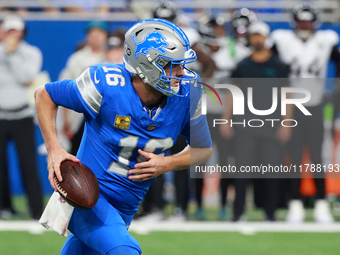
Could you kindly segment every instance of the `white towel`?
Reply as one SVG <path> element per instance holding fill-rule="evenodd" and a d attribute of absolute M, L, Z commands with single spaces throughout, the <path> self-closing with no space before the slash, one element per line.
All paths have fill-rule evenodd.
<path fill-rule="evenodd" d="M 51 228 L 60 235 L 67 237 L 68 233 L 67 230 L 69 222 L 73 212 L 74 208 L 70 205 L 62 198 L 58 192 L 54 192 L 51 197 L 39 221 L 39 223 L 43 225 L 47 230 Z"/>

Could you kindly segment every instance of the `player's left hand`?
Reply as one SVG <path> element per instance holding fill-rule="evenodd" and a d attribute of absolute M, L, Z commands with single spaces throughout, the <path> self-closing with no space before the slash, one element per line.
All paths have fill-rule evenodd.
<path fill-rule="evenodd" d="M 136 164 L 134 169 L 129 170 L 129 179 L 133 181 L 144 181 L 149 179 L 154 178 L 170 170 L 169 167 L 168 157 L 164 157 L 148 152 L 142 151 L 144 150 L 139 149 L 138 152 L 149 161 L 138 163 Z"/>

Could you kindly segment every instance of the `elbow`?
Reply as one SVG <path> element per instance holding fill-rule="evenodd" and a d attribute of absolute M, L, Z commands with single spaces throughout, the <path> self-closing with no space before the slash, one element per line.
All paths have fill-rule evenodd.
<path fill-rule="evenodd" d="M 207 162 L 210 158 L 213 152 L 213 148 L 211 147 L 209 148 L 205 148 L 204 151 L 205 149 L 205 153 L 204 162 L 203 163 Z"/>
<path fill-rule="evenodd" d="M 45 92 L 46 94 L 47 92 L 44 85 L 43 85 L 39 87 L 35 90 L 34 94 L 34 98 L 36 103 L 36 105 L 39 100 L 40 99 L 41 99 Z"/>

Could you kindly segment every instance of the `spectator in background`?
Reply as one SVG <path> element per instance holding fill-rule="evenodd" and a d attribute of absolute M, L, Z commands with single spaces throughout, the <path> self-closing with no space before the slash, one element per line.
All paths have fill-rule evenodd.
<path fill-rule="evenodd" d="M 229 125 L 232 118 L 233 122 L 242 123 L 244 118 L 247 121 L 251 119 L 281 119 L 280 110 L 280 106 L 272 114 L 264 116 L 259 116 L 252 114 L 246 107 L 244 115 L 236 115 L 232 117 L 233 100 L 229 91 L 225 112 L 221 118 L 228 120 L 228 124 L 221 125 L 221 134 L 227 139 L 231 139 L 235 134 L 235 149 L 236 165 L 238 170 L 242 166 L 256 166 L 261 164 L 275 166 L 280 166 L 284 161 L 284 156 L 283 145 L 290 139 L 291 128 L 282 126 L 277 124 L 273 125 L 265 125 L 261 127 L 251 127 L 247 125 L 236 125 L 235 128 Z M 289 68 L 273 55 L 271 50 L 266 47 L 265 43 L 270 32 L 269 25 L 260 21 L 249 26 L 249 43 L 253 50 L 252 54 L 247 58 L 240 62 L 232 74 L 232 78 L 243 78 L 241 79 L 235 79 L 233 84 L 237 84 L 241 89 L 246 96 L 248 87 L 254 87 L 253 101 L 257 109 L 269 109 L 272 104 L 272 87 L 278 87 L 287 86 L 288 80 L 279 78 L 288 78 Z M 264 207 L 266 214 L 266 219 L 270 221 L 275 221 L 275 213 L 277 201 L 279 179 L 267 179 L 262 180 L 256 179 L 256 181 L 261 181 L 266 196 Z M 235 195 L 233 215 L 232 221 L 240 221 L 244 212 L 246 193 L 246 188 L 249 177 L 242 175 L 234 180 L 235 190 Z M 285 119 L 291 119 L 292 115 L 292 108 L 289 104 L 287 107 L 287 115 L 281 117 Z M 256 79 L 254 78 L 268 78 L 266 79 Z"/>
<path fill-rule="evenodd" d="M 107 47 L 106 52 L 105 61 L 110 63 L 115 64 L 123 63 L 124 51 L 124 39 L 125 31 L 121 29 L 115 32 L 108 38 L 107 43 Z"/>
<path fill-rule="evenodd" d="M 212 17 L 204 16 L 200 20 L 200 33 L 202 38 L 202 42 L 208 46 L 209 54 L 215 62 L 217 67 L 212 76 L 207 83 L 213 86 L 216 84 L 225 84 L 230 76 L 231 72 L 239 62 L 250 55 L 250 49 L 242 44 L 235 41 L 233 37 L 227 36 L 224 17 L 220 16 Z M 214 131 L 213 124 L 213 119 L 220 119 L 223 112 L 223 107 L 214 104 L 213 100 L 208 99 L 207 106 L 207 118 L 213 142 L 217 147 L 218 159 L 219 166 L 226 166 L 229 164 L 233 165 L 234 161 L 234 149 L 233 139 L 228 140 L 224 139 L 218 131 Z M 221 195 L 220 202 L 220 207 L 219 220 L 227 220 L 228 216 L 226 208 L 227 200 L 227 190 L 233 180 L 231 174 L 222 173 L 220 184 Z M 198 178 L 196 181 L 196 197 L 198 197 L 198 207 L 197 216 L 204 219 L 205 214 L 202 210 L 202 204 L 203 178 Z M 221 89 L 217 89 L 218 93 L 225 104 L 225 99 L 226 95 L 225 90 Z"/>
<path fill-rule="evenodd" d="M 0 210 L 1 210 L 0 214 L 0 218 L 6 219 L 16 214 L 16 212 L 13 207 L 12 205 L 10 191 L 9 182 L 8 171 L 4 171 L 3 176 L 2 174 L 3 179 L 1 183 L 0 188 L 3 190 L 0 192 L 1 196 L 0 199 L 1 203 Z M 0 43 L 4 41 L 5 36 L 5 32 L 2 28 L 2 24 L 3 22 L 1 19 L 0 24 Z M 6 162 L 0 162 L 0 164 L 4 164 L 4 169 L 7 169 Z"/>
<path fill-rule="evenodd" d="M 85 46 L 74 53 L 70 56 L 67 62 L 66 66 L 62 71 L 58 80 L 72 79 L 76 79 L 84 71 L 90 66 L 99 63 L 104 62 L 105 58 L 105 48 L 107 40 L 108 30 L 107 23 L 99 21 L 95 21 L 89 23 L 86 28 L 86 39 Z M 67 109 L 63 109 L 63 131 L 66 136 L 71 140 L 71 149 L 70 154 L 76 155 L 79 147 L 81 138 L 83 133 L 84 125 L 84 120 L 81 114 L 76 113 L 73 111 Z"/>
<path fill-rule="evenodd" d="M 8 182 L 6 160 L 7 162 L 6 149 L 9 139 L 14 140 L 19 157 L 21 170 L 24 184 L 28 197 L 31 216 L 35 219 L 39 219 L 43 210 L 42 192 L 37 170 L 36 157 L 36 151 L 34 139 L 33 109 L 28 105 L 27 91 L 29 86 L 41 69 L 42 63 L 42 53 L 38 48 L 30 45 L 23 40 L 25 28 L 25 23 L 20 17 L 13 15 L 6 17 L 3 22 L 2 27 L 4 34 L 3 40 L 0 45 L 0 186 L 3 187 L 7 185 L 3 182 Z M 0 209 L 3 209 L 3 198 L 3 194 L 0 194 Z M 3 189 L 0 189 L 0 193 L 3 193 Z"/>

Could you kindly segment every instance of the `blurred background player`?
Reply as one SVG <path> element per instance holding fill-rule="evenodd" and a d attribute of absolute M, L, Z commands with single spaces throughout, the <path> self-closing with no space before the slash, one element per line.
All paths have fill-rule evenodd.
<path fill-rule="evenodd" d="M 292 163 L 298 167 L 302 164 L 303 149 L 307 145 L 310 155 L 311 163 L 316 164 L 322 164 L 322 148 L 324 133 L 323 101 L 325 92 L 325 86 L 327 71 L 327 67 L 330 60 L 335 61 L 339 68 L 340 60 L 340 56 L 338 48 L 339 38 L 338 34 L 332 30 L 317 30 L 318 24 L 318 12 L 309 2 L 304 2 L 299 4 L 293 9 L 292 14 L 294 30 L 277 30 L 272 33 L 272 38 L 275 44 L 274 49 L 278 54 L 279 58 L 291 68 L 290 76 L 292 80 L 291 86 L 305 88 L 311 92 L 311 98 L 305 105 L 311 116 L 307 116 L 297 109 L 294 112 L 294 118 L 299 124 L 294 128 L 290 146 L 290 154 Z M 314 209 L 314 217 L 316 221 L 326 223 L 334 221 L 327 202 L 325 199 L 325 185 L 324 172 L 314 174 L 314 179 L 317 191 Z M 300 188 L 301 178 L 299 172 L 291 180 L 291 200 L 289 204 L 289 212 L 286 219 L 290 222 L 303 222 L 305 215 L 303 204 L 301 200 Z M 340 73 L 338 67 L 337 77 Z"/>
<path fill-rule="evenodd" d="M 239 124 L 233 127 L 229 124 L 221 125 L 221 133 L 226 139 L 230 139 L 235 136 L 235 153 L 237 170 L 244 166 L 254 166 L 262 164 L 264 165 L 279 166 L 283 163 L 284 154 L 282 145 L 286 143 L 290 137 L 291 128 L 287 128 L 277 124 L 273 124 L 274 128 L 269 125 L 263 125 L 262 127 L 252 128 L 246 125 L 244 126 L 240 124 L 244 120 L 255 119 L 281 119 L 279 106 L 276 111 L 269 115 L 265 116 L 257 116 L 246 110 L 244 115 L 240 116 L 238 115 L 232 116 L 233 100 L 229 91 L 225 107 L 225 111 L 222 117 L 230 122 L 231 119 Z M 249 44 L 253 51 L 251 55 L 239 63 L 232 74 L 233 84 L 237 84 L 246 96 L 248 87 L 254 87 L 253 101 L 257 109 L 269 109 L 272 104 L 272 87 L 278 87 L 287 86 L 287 79 L 289 71 L 288 66 L 284 64 L 272 53 L 271 49 L 266 46 L 266 42 L 270 32 L 269 26 L 263 22 L 257 22 L 250 25 L 248 30 L 249 36 Z M 258 179 L 254 180 L 255 183 L 261 181 L 261 187 L 265 198 L 264 207 L 266 215 L 266 220 L 272 221 L 276 220 L 275 214 L 278 198 L 279 180 L 266 178 L 262 180 Z M 245 174 L 234 179 L 235 191 L 235 196 L 232 221 L 241 221 L 244 212 L 247 184 L 249 180 Z M 289 119 L 292 117 L 292 107 L 286 112 L 288 114 L 282 118 Z"/>
<path fill-rule="evenodd" d="M 108 27 L 106 23 L 101 21 L 95 21 L 88 23 L 86 29 L 86 41 L 78 46 L 78 50 L 70 56 L 67 61 L 66 66 L 62 71 L 58 80 L 71 79 L 76 79 L 89 66 L 103 62 L 105 59 L 105 49 L 107 41 L 108 31 Z M 63 125 L 62 132 L 71 140 L 71 146 L 70 153 L 75 156 L 79 147 L 84 127 L 84 119 L 81 115 L 70 110 L 63 108 Z"/>
<path fill-rule="evenodd" d="M 40 182 L 38 175 L 36 159 L 36 151 L 34 137 L 33 108 L 29 106 L 28 94 L 28 88 L 41 70 L 42 62 L 42 53 L 37 47 L 30 45 L 23 40 L 25 33 L 25 23 L 20 17 L 12 14 L 6 17 L 2 23 L 3 37 L 0 46 L 0 141 L 0 210 L 5 209 L 2 213 L 3 216 L 13 213 L 11 204 L 8 200 L 8 194 L 7 155 L 6 150 L 9 139 L 13 139 L 18 153 L 23 181 L 28 197 L 30 212 L 33 219 L 39 219 L 41 215 L 43 208 L 42 194 Z"/>
<path fill-rule="evenodd" d="M 247 8 L 240 8 L 242 9 L 235 10 L 232 15 L 231 25 L 235 41 L 247 47 L 249 46 L 248 35 L 248 29 L 249 25 L 257 21 L 257 18 L 255 13 Z"/>
<path fill-rule="evenodd" d="M 231 36 L 227 36 L 226 23 L 224 17 L 220 15 L 216 16 L 211 16 L 205 15 L 200 18 L 200 23 L 199 32 L 202 39 L 201 41 L 206 45 L 209 51 L 209 54 L 215 62 L 216 68 L 212 76 L 207 82 L 208 84 L 213 86 L 216 84 L 225 84 L 228 80 L 233 69 L 235 69 L 238 63 L 250 55 L 250 49 L 239 42 L 235 42 L 235 39 Z M 227 140 L 218 132 L 211 132 L 213 141 L 217 148 L 216 148 L 218 156 L 218 164 L 222 166 L 226 166 L 229 164 L 234 164 L 234 158 L 233 143 L 232 139 Z M 227 191 L 228 187 L 232 182 L 232 176 L 222 172 L 220 183 L 220 206 L 219 219 L 224 220 L 228 219 L 228 216 L 226 208 L 227 200 Z M 212 124 L 214 119 L 220 119 L 223 112 L 223 107 L 214 104 L 213 100 L 207 100 L 207 118 L 210 130 L 213 130 Z M 198 203 L 198 209 L 195 215 L 197 219 L 204 219 L 205 213 L 202 206 L 202 198 L 204 178 L 196 178 L 196 195 Z M 225 90 L 217 90 L 224 104 L 226 101 Z"/>

